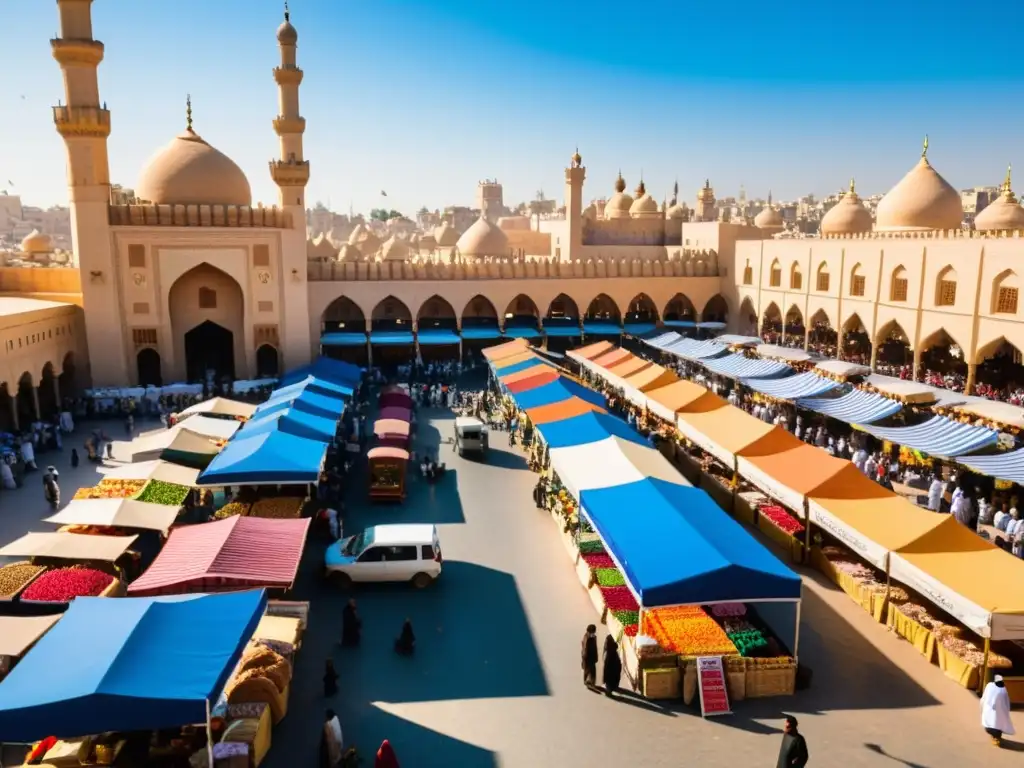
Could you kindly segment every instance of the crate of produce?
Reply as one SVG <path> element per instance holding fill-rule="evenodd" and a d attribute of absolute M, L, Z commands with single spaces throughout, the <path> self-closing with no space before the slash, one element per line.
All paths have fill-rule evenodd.
<path fill-rule="evenodd" d="M 973 641 L 947 632 L 939 633 L 936 639 L 936 648 L 939 666 L 948 677 L 968 689 L 977 689 L 979 685 L 981 670 L 985 660 L 984 650 Z M 990 670 L 1005 670 L 1012 668 L 1012 661 L 1001 654 L 990 650 L 988 658 L 988 666 Z"/>
<path fill-rule="evenodd" d="M 26 561 L 11 563 L 0 568 L 0 601 L 10 601 L 16 598 L 36 579 L 46 571 L 46 567 L 30 563 Z"/>
<path fill-rule="evenodd" d="M 117 596 L 124 588 L 121 582 L 109 574 L 92 568 L 74 566 L 72 567 L 51 569 L 35 578 L 31 584 L 21 592 L 21 600 L 31 602 L 66 603 L 78 597 L 91 596 Z"/>
<path fill-rule="evenodd" d="M 132 498 L 142 491 L 148 481 L 142 480 L 103 480 L 97 486 L 79 489 L 74 496 L 75 500 L 88 499 L 111 499 Z"/>
<path fill-rule="evenodd" d="M 745 698 L 757 698 L 792 695 L 795 691 L 797 665 L 794 659 L 787 657 L 781 657 L 772 659 L 747 659 L 747 663 L 745 679 Z"/>
<path fill-rule="evenodd" d="M 294 519 L 300 517 L 304 500 L 297 497 L 278 497 L 280 498 L 265 499 L 255 502 L 249 512 L 249 516 L 274 519 Z"/>
<path fill-rule="evenodd" d="M 642 671 L 642 692 L 645 697 L 652 700 L 672 700 L 681 698 L 682 694 L 681 685 L 681 676 L 679 666 L 666 668 L 646 669 Z"/>
<path fill-rule="evenodd" d="M 214 513 L 214 519 L 225 519 L 234 516 L 247 516 L 250 514 L 251 506 L 249 503 L 234 501 L 224 505 Z"/>
<path fill-rule="evenodd" d="M 724 657 L 724 663 L 726 678 L 727 689 L 729 696 L 732 701 L 741 701 L 746 698 L 746 680 L 747 660 L 742 657 L 736 656 Z"/>
<path fill-rule="evenodd" d="M 173 506 L 182 506 L 191 490 L 186 486 L 154 479 L 149 481 L 136 497 L 137 501 Z"/>

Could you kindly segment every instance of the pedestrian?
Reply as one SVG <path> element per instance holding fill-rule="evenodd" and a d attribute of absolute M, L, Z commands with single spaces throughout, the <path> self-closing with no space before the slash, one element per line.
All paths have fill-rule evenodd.
<path fill-rule="evenodd" d="M 603 680 L 606 695 L 610 697 L 616 693 L 620 685 L 622 670 L 622 664 L 618 653 L 617 644 L 613 636 L 609 634 L 606 638 L 604 646 Z"/>
<path fill-rule="evenodd" d="M 338 675 L 332 659 L 328 658 L 325 662 L 325 671 L 323 676 L 324 696 L 330 697 L 336 694 L 338 690 L 337 682 L 338 680 Z"/>
<path fill-rule="evenodd" d="M 341 764 L 343 743 L 343 737 L 339 719 L 332 709 L 326 709 L 326 716 L 321 735 L 319 765 L 323 768 L 335 768 Z"/>
<path fill-rule="evenodd" d="M 394 646 L 395 652 L 401 655 L 410 656 L 414 654 L 415 648 L 415 637 L 410 618 L 405 619 L 400 635 L 396 638 Z"/>
<path fill-rule="evenodd" d="M 79 455 L 76 448 L 72 448 L 71 452 L 70 463 L 73 469 L 78 467 L 80 462 Z"/>
<path fill-rule="evenodd" d="M 581 665 L 583 672 L 584 684 L 589 688 L 594 688 L 596 684 L 596 670 L 598 658 L 598 650 L 596 638 L 596 626 L 590 623 L 587 627 L 581 642 Z"/>
<path fill-rule="evenodd" d="M 112 440 L 106 443 L 106 454 L 108 459 L 113 460 L 113 442 Z"/>
<path fill-rule="evenodd" d="M 343 647 L 358 647 L 361 639 L 361 629 L 362 623 L 357 611 L 356 602 L 354 598 L 349 600 L 343 611 L 343 622 L 341 643 Z"/>
<path fill-rule="evenodd" d="M 798 722 L 794 716 L 789 715 L 785 717 L 784 733 L 777 764 L 777 768 L 802 768 L 808 764 L 809 755 L 805 739 L 798 731 Z"/>
<path fill-rule="evenodd" d="M 1010 700 L 1002 675 L 996 675 L 993 680 L 986 685 L 981 701 L 981 724 L 991 738 L 993 746 L 1002 747 L 1002 735 L 1014 735 L 1015 731 L 1010 716 Z"/>

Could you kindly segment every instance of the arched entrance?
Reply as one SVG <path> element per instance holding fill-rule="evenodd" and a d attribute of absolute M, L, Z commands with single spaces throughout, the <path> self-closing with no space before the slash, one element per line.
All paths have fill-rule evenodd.
<path fill-rule="evenodd" d="M 411 363 L 414 357 L 414 340 L 412 332 L 412 314 L 405 303 L 393 296 L 388 296 L 377 304 L 371 312 L 371 340 L 374 364 L 388 368 Z"/>
<path fill-rule="evenodd" d="M 256 356 L 257 378 L 275 378 L 279 376 L 280 372 L 280 363 L 278 350 L 273 346 L 269 344 L 264 344 L 259 347 L 256 352 Z"/>
<path fill-rule="evenodd" d="M 812 316 L 809 323 L 809 349 L 825 357 L 833 358 L 837 356 L 837 333 L 832 327 L 829 317 L 823 309 L 819 309 Z"/>
<path fill-rule="evenodd" d="M 424 301 L 417 312 L 417 333 L 421 359 L 425 361 L 454 360 L 458 358 L 460 345 L 457 333 L 457 317 L 454 309 L 447 300 L 438 295 L 434 295 Z"/>
<path fill-rule="evenodd" d="M 765 343 L 778 343 L 781 337 L 783 317 L 779 308 L 773 301 L 766 308 L 762 316 L 760 336 Z"/>
<path fill-rule="evenodd" d="M 139 386 L 152 386 L 159 387 L 163 385 L 162 377 L 161 358 L 159 354 L 155 349 L 147 347 L 139 350 L 136 356 L 137 374 L 137 378 Z"/>
<path fill-rule="evenodd" d="M 346 296 L 339 296 L 328 305 L 321 317 L 322 338 L 321 349 L 323 354 L 329 357 L 362 366 L 368 365 L 368 354 L 365 316 L 362 310 L 353 300 Z"/>
<path fill-rule="evenodd" d="M 749 297 L 745 297 L 741 303 L 738 314 L 737 326 L 737 330 L 740 335 L 753 336 L 757 336 L 757 314 L 753 304 Z"/>
<path fill-rule="evenodd" d="M 711 322 L 716 323 L 720 323 L 724 326 L 728 324 L 728 305 L 725 299 L 720 294 L 716 294 L 707 301 L 701 314 L 701 322 L 706 323 Z"/>
<path fill-rule="evenodd" d="M 798 306 L 793 304 L 787 312 L 784 324 L 784 329 L 785 343 L 789 346 L 803 346 L 806 332 L 802 313 Z"/>
<path fill-rule="evenodd" d="M 962 391 L 966 382 L 967 366 L 966 356 L 961 346 L 949 334 L 945 329 L 940 328 L 921 342 L 921 360 L 917 378 L 933 385 Z"/>
<path fill-rule="evenodd" d="M 590 303 L 584 317 L 584 332 L 587 337 L 619 337 L 622 331 L 621 313 L 615 301 L 608 294 L 600 293 Z"/>
<path fill-rule="evenodd" d="M 575 300 L 562 292 L 554 298 L 549 305 L 544 321 L 545 344 L 549 350 L 563 352 L 578 345 L 581 339 L 580 322 L 580 312 Z"/>
<path fill-rule="evenodd" d="M 539 323 L 540 313 L 536 304 L 528 295 L 520 294 L 511 300 L 504 313 L 504 326 L 507 337 L 522 336 L 528 338 L 534 338 L 539 337 Z"/>
<path fill-rule="evenodd" d="M 174 345 L 174 370 L 170 372 L 172 379 L 221 384 L 240 374 L 243 378 L 247 376 L 244 324 L 244 294 L 238 282 L 225 272 L 207 263 L 203 263 L 182 274 L 170 288 L 168 299 Z"/>
<path fill-rule="evenodd" d="M 36 397 L 32 375 L 26 371 L 19 379 L 17 392 L 15 397 L 19 429 L 26 430 L 37 420 L 38 416 L 36 406 Z"/>
<path fill-rule="evenodd" d="M 74 353 L 70 352 L 65 355 L 62 364 L 62 369 L 58 379 L 59 392 L 61 399 L 65 401 L 78 395 L 78 387 L 76 365 Z"/>
<path fill-rule="evenodd" d="M 15 404 L 14 399 L 9 392 L 7 382 L 2 382 L 0 385 L 0 432 L 12 433 L 16 431 L 15 422 Z"/>
<path fill-rule="evenodd" d="M 461 322 L 463 345 L 463 354 L 467 357 L 478 352 L 484 348 L 501 342 L 501 335 L 496 307 L 488 298 L 482 295 L 477 295 L 469 300 L 462 311 Z"/>
<path fill-rule="evenodd" d="M 54 368 L 52 363 L 47 362 L 41 373 L 38 395 L 39 410 L 41 419 L 45 421 L 51 421 L 53 417 L 58 411 L 58 407 L 56 389 L 56 378 L 54 374 Z"/>
<path fill-rule="evenodd" d="M 1013 392 L 1021 388 L 1024 383 L 1024 369 L 1022 365 L 1023 357 L 1020 349 L 1003 337 L 1001 337 L 978 348 L 976 355 L 977 368 L 973 391 L 969 393 L 981 396 L 1004 400 Z"/>
<path fill-rule="evenodd" d="M 665 326 L 680 329 L 694 329 L 696 325 L 696 310 L 691 300 L 685 294 L 677 293 L 665 306 L 663 314 L 663 322 Z"/>

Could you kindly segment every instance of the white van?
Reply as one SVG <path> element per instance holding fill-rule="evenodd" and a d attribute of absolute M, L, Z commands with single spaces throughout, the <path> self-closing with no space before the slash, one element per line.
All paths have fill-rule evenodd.
<path fill-rule="evenodd" d="M 387 524 L 370 527 L 357 535 L 345 538 L 329 546 L 325 554 L 326 575 L 346 588 L 355 582 L 410 582 L 417 588 L 423 588 L 431 584 L 441 573 L 442 557 L 436 526 L 429 524 Z"/>
<path fill-rule="evenodd" d="M 460 457 L 468 454 L 477 454 L 481 456 L 486 456 L 488 448 L 489 434 L 488 429 L 481 420 L 472 417 L 457 417 L 455 421 L 455 448 Z"/>

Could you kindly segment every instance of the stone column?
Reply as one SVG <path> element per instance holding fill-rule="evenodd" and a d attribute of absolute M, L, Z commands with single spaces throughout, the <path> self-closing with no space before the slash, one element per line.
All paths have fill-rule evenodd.
<path fill-rule="evenodd" d="M 810 328 L 805 328 L 805 332 L 804 349 L 805 352 L 809 351 L 810 339 Z"/>
<path fill-rule="evenodd" d="M 972 363 L 967 366 L 967 374 L 964 393 L 968 395 L 973 394 L 976 379 L 977 365 Z"/>
<path fill-rule="evenodd" d="M 365 323 L 367 338 L 368 368 L 372 368 L 373 364 L 372 341 L 371 342 L 372 326 L 372 320 L 366 320 Z"/>
<path fill-rule="evenodd" d="M 922 350 L 916 349 L 913 352 L 913 359 L 912 376 L 913 380 L 917 380 L 921 362 Z"/>
<path fill-rule="evenodd" d="M 876 367 L 879 345 L 877 342 L 873 342 L 871 346 L 870 368 L 874 373 Z"/>
<path fill-rule="evenodd" d="M 845 331 L 841 330 L 837 332 L 837 339 L 836 360 L 843 360 L 843 352 L 844 332 Z"/>

